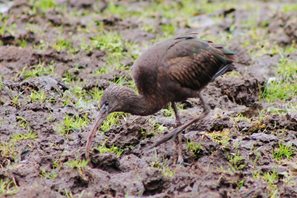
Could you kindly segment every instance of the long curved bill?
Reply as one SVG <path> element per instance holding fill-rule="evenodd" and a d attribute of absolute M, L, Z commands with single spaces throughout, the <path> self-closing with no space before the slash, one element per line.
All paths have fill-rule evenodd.
<path fill-rule="evenodd" d="M 101 111 L 97 114 L 95 122 L 94 122 L 90 131 L 88 135 L 86 146 L 86 158 L 89 159 L 90 150 L 92 145 L 92 143 L 95 137 L 96 133 L 98 129 L 106 118 L 107 116 L 106 112 L 105 112 L 101 110 L 99 110 Z"/>

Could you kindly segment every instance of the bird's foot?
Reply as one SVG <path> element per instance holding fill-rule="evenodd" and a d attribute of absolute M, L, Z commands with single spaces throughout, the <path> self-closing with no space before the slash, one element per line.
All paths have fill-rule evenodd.
<path fill-rule="evenodd" d="M 178 155 L 177 159 L 176 164 L 180 165 L 184 165 L 184 160 L 182 155 Z"/>

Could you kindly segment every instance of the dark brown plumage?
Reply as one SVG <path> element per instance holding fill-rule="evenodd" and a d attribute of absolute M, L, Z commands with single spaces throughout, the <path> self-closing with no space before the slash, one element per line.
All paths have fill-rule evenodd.
<path fill-rule="evenodd" d="M 86 148 L 86 155 L 89 159 L 89 152 L 92 141 L 98 128 L 109 113 L 113 112 L 120 111 L 143 116 L 152 114 L 158 111 L 171 102 L 175 112 L 177 125 L 180 125 L 180 119 L 176 108 L 174 102 L 179 102 L 194 97 L 198 97 L 201 99 L 205 112 L 208 112 L 208 108 L 203 99 L 199 93 L 200 90 L 216 77 L 224 73 L 231 68 L 234 57 L 234 53 L 210 42 L 203 41 L 196 38 L 195 34 L 189 34 L 160 42 L 145 51 L 134 64 L 132 68 L 132 72 L 139 94 L 137 94 L 132 90 L 126 87 L 112 85 L 106 89 L 102 97 L 100 105 L 100 111 L 89 135 Z M 181 126 L 174 131 L 175 135 L 192 123 L 198 119 L 196 118 L 191 121 Z M 162 139 L 153 146 L 159 145 L 173 136 L 173 132 Z"/>

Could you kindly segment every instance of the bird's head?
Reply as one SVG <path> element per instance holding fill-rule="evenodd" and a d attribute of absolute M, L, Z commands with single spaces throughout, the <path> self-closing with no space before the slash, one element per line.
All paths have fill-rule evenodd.
<path fill-rule="evenodd" d="M 100 104 L 100 116 L 106 118 L 107 115 L 113 112 L 122 111 L 126 112 L 127 103 L 129 103 L 129 99 L 135 95 L 134 91 L 129 88 L 123 86 L 111 85 L 110 86 L 106 88 L 101 99 Z"/>
<path fill-rule="evenodd" d="M 88 136 L 86 148 L 86 157 L 89 158 L 89 151 L 91 147 L 92 142 L 95 136 L 97 129 L 101 126 L 103 122 L 107 117 L 110 113 L 118 111 L 126 111 L 127 106 L 129 102 L 129 98 L 135 94 L 132 90 L 126 87 L 113 85 L 110 85 L 110 86 L 106 88 L 101 99 L 100 104 L 100 110 L 98 114 L 96 115 L 96 119 L 94 123 Z"/>

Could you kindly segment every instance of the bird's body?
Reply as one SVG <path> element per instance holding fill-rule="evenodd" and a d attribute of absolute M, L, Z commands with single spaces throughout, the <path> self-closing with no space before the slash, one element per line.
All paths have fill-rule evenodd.
<path fill-rule="evenodd" d="M 135 63 L 132 68 L 132 72 L 139 94 L 158 102 L 159 106 L 165 105 L 169 102 L 179 102 L 187 99 L 188 98 L 197 96 L 197 92 L 210 82 L 215 74 L 221 69 L 232 62 L 233 58 L 231 53 L 222 48 L 216 48 L 210 43 L 199 40 L 193 36 L 189 36 L 187 37 L 179 37 L 158 43 L 153 46 L 144 52 Z"/>
<path fill-rule="evenodd" d="M 137 115 L 149 115 L 158 111 L 171 102 L 178 118 L 177 111 L 173 102 L 179 102 L 194 97 L 199 97 L 199 91 L 209 83 L 213 79 L 228 70 L 233 60 L 234 53 L 212 43 L 203 41 L 196 38 L 195 34 L 190 34 L 177 37 L 160 42 L 147 49 L 136 61 L 132 67 L 132 74 L 138 90 L 138 94 L 126 87 L 116 86 L 111 86 L 106 89 L 101 100 L 101 108 L 99 117 L 105 117 L 109 113 L 117 111 L 121 111 Z M 87 145 L 87 157 L 89 151 L 91 142 L 95 132 L 103 120 L 99 118 L 96 122 L 89 137 Z"/>

